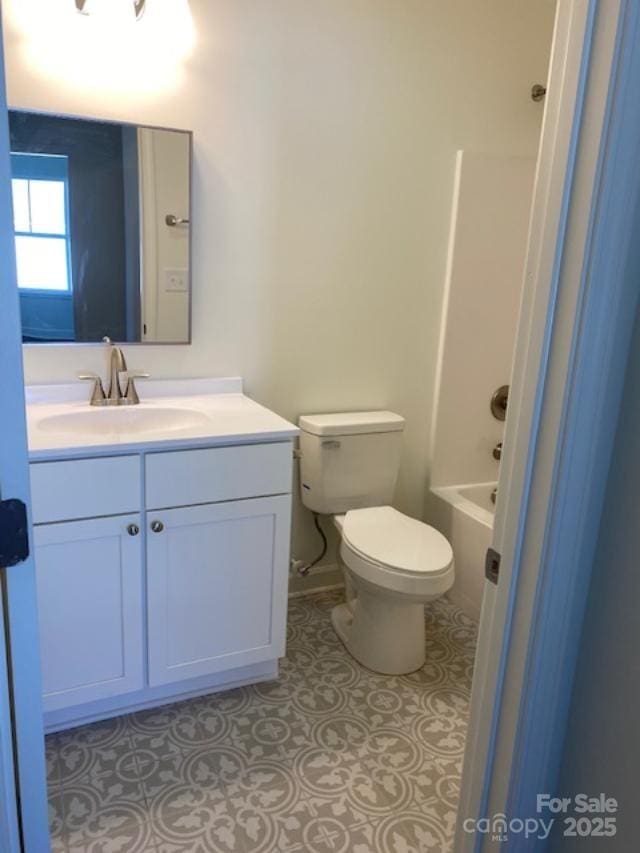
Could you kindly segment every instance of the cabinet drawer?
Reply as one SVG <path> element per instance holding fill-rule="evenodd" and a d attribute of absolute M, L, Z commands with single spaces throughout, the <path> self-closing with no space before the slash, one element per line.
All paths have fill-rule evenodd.
<path fill-rule="evenodd" d="M 130 513 L 139 511 L 140 501 L 140 460 L 135 455 L 122 457 L 86 459 L 30 464 L 30 471 L 33 517 L 35 524 Z"/>
<path fill-rule="evenodd" d="M 146 456 L 146 509 L 156 509 L 217 502 L 245 498 L 290 493 L 292 488 L 292 447 L 290 442 L 280 443 L 226 447 L 152 454 Z"/>

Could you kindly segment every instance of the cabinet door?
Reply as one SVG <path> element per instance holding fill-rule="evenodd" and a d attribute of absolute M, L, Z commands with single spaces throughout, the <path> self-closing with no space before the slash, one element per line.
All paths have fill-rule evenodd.
<path fill-rule="evenodd" d="M 45 712 L 57 710 L 139 689 L 143 686 L 143 640 L 142 607 L 143 603 L 142 544 L 139 514 L 40 526 L 35 528 L 35 551 Z"/>
<path fill-rule="evenodd" d="M 203 676 L 246 665 L 274 659 L 284 654 L 285 642 L 290 523 L 290 495 L 230 502 L 148 513 L 147 549 L 149 680 L 151 685 L 160 685 Z"/>

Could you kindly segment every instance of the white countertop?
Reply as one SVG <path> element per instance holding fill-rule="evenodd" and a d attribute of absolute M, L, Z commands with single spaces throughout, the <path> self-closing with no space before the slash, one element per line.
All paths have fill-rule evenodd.
<path fill-rule="evenodd" d="M 29 459 L 34 461 L 194 447 L 292 440 L 298 433 L 298 427 L 243 395 L 241 379 L 179 380 L 139 380 L 137 386 L 141 401 L 137 406 L 117 407 L 90 407 L 89 401 L 90 386 L 80 382 L 70 385 L 26 386 Z M 50 425 L 72 420 L 77 413 L 88 426 L 86 431 L 77 428 L 67 431 Z M 135 427 L 140 418 L 145 418 L 148 425 L 142 432 Z M 167 427 L 163 424 L 175 413 L 177 422 Z M 111 429 L 115 411 L 119 424 Z M 186 412 L 185 423 L 179 423 L 181 412 Z M 100 428 L 98 432 L 92 432 L 93 420 Z M 104 423 L 110 424 L 107 430 L 101 429 Z M 159 416 L 154 424 L 153 411 Z"/>

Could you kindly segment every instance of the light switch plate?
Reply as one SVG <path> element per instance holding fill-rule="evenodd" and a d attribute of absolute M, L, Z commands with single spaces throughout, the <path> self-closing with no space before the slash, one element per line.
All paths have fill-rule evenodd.
<path fill-rule="evenodd" d="M 165 269 L 164 273 L 165 279 L 165 292 L 188 292 L 188 269 L 175 269 Z"/>

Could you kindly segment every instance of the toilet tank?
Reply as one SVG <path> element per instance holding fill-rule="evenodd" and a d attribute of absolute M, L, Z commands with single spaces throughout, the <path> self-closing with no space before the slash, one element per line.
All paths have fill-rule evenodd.
<path fill-rule="evenodd" d="M 323 514 L 340 514 L 352 509 L 391 504 L 400 465 L 404 417 L 387 411 L 349 413 L 306 415 L 300 417 L 300 479 L 302 502 L 312 511 Z"/>

